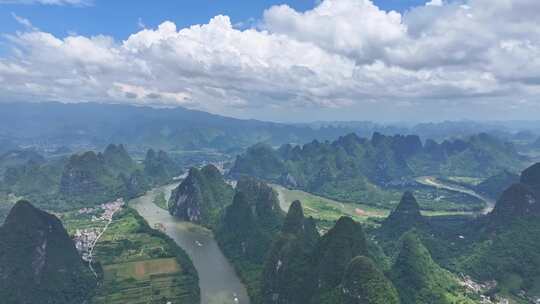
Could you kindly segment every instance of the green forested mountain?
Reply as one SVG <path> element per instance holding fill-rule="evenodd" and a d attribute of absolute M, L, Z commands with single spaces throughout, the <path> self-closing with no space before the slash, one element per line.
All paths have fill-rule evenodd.
<path fill-rule="evenodd" d="M 262 282 L 260 303 L 291 303 L 289 304 L 312 303 L 340 304 L 345 303 L 368 303 L 372 304 L 393 303 L 399 303 L 399 298 L 392 284 L 373 261 L 366 236 L 360 224 L 347 217 L 343 217 L 337 221 L 334 227 L 320 238 L 315 228 L 313 219 L 304 217 L 300 201 L 295 201 L 290 208 L 280 234 L 274 240 L 271 251 L 266 258 Z"/>
<path fill-rule="evenodd" d="M 262 272 L 264 262 L 273 241 L 277 235 L 283 222 L 283 214 L 280 208 L 276 192 L 266 184 L 252 179 L 241 179 L 238 183 L 232 203 L 224 209 L 219 223 L 216 230 L 216 238 L 225 255 L 229 258 L 247 285 L 249 294 L 253 298 L 258 298 Z"/>
<path fill-rule="evenodd" d="M 14 149 L 1 154 L 0 155 L 0 176 L 4 174 L 7 169 L 15 167 L 29 163 L 34 163 L 32 164 L 40 165 L 46 162 L 45 158 L 34 150 L 20 150 Z"/>
<path fill-rule="evenodd" d="M 424 146 L 423 152 L 412 157 L 408 162 L 416 174 L 423 175 L 487 177 L 498 173 L 503 170 L 515 170 L 521 168 L 521 162 L 524 158 L 518 154 L 514 146 L 510 143 L 506 142 L 486 133 L 481 133 L 462 139 L 446 140 L 439 144 L 431 140 L 427 140 Z"/>
<path fill-rule="evenodd" d="M 512 185 L 505 190 L 497 202 L 489 217 L 489 222 L 492 224 L 508 224 L 516 220 L 531 218 L 535 218 L 540 216 L 540 163 L 536 163 L 523 171 L 520 178 L 520 182 Z"/>
<path fill-rule="evenodd" d="M 91 151 L 51 158 L 46 158 L 30 150 L 12 151 L 0 157 L 0 199 L 4 200 L 0 208 L 0 221 L 3 220 L 14 203 L 14 198 L 22 198 L 30 200 L 37 206 L 44 209 L 59 211 L 91 206 L 120 198 L 132 198 L 145 192 L 153 186 L 161 185 L 170 181 L 180 173 L 180 168 L 162 151 L 156 152 L 149 151 L 147 159 L 141 164 L 134 161 L 130 156 L 124 146 L 111 144 L 102 152 L 98 153 Z"/>
<path fill-rule="evenodd" d="M 484 282 L 495 280 L 498 284 L 493 291 L 505 296 L 509 295 L 521 299 L 520 303 L 528 303 L 540 297 L 540 293 L 537 288 L 540 283 L 540 225 L 537 218 L 515 219 L 496 230 L 486 235 L 464 254 L 457 258 L 458 270 L 472 275 L 476 280 Z"/>
<path fill-rule="evenodd" d="M 169 156 L 166 152 L 160 150 L 157 152 L 152 149 L 149 149 L 146 155 L 143 163 L 144 167 L 144 174 L 149 181 L 153 184 L 162 184 L 168 182 L 172 178 L 180 174 L 181 170 L 180 166 L 173 160 Z"/>
<path fill-rule="evenodd" d="M 103 155 L 91 151 L 78 155 L 74 155 L 70 157 L 64 168 L 61 179 L 59 193 L 67 197 L 73 198 L 92 199 L 105 193 L 110 193 L 115 191 L 120 186 L 116 176 L 113 171 L 108 168 L 105 162 Z"/>
<path fill-rule="evenodd" d="M 15 193 L 20 196 L 32 196 L 36 194 L 44 195 L 48 194 L 50 195 L 56 193 L 60 186 L 60 182 L 64 166 L 67 161 L 66 159 L 61 158 L 59 159 L 46 161 L 46 160 L 41 161 L 29 160 L 21 164 L 8 166 L 5 171 L 3 177 L 3 182 L 0 177 L 0 188 L 4 187 L 4 191 L 9 191 Z"/>
<path fill-rule="evenodd" d="M 0 297 L 3 303 L 19 303 L 23 304 L 46 303 L 69 303 L 76 304 L 83 303 L 96 284 L 96 280 L 82 261 L 72 241 L 60 221 L 54 216 L 37 209 L 25 201 L 19 201 L 12 209 L 0 231 Z"/>
<path fill-rule="evenodd" d="M 280 207 L 277 193 L 268 185 L 262 181 L 251 178 L 241 178 L 238 182 L 236 188 L 236 193 L 243 193 L 248 201 L 251 212 L 257 223 L 263 229 L 268 232 L 275 233 L 280 229 L 283 219 L 283 213 Z"/>
<path fill-rule="evenodd" d="M 444 216 L 425 218 L 420 226 L 417 221 L 394 222 L 390 220 L 391 216 L 383 222 L 382 227 L 374 232 L 379 243 L 390 256 L 404 243 L 397 241 L 401 229 L 393 229 L 402 226 L 416 228 L 415 238 L 420 239 L 433 253 L 434 258 L 455 273 L 470 275 L 475 281 L 492 287 L 482 287 L 481 291 L 489 296 L 495 295 L 515 301 L 510 303 L 529 303 L 540 296 L 537 290 L 540 265 L 539 244 L 540 227 L 538 223 L 539 211 L 534 186 L 535 166 L 522 175 L 521 182 L 507 188 L 500 197 L 493 211 L 488 215 L 477 217 Z M 414 274 L 410 273 L 403 275 L 403 282 L 411 282 Z M 447 299 L 462 298 L 463 292 L 458 289 L 459 293 L 455 293 Z M 424 259 L 419 259 L 418 266 L 431 265 Z M 436 286 L 428 286 L 427 291 L 437 290 Z M 403 287 L 395 281 L 397 289 L 401 291 Z M 455 290 L 457 285 L 453 284 L 451 290 Z M 404 269 L 415 269 L 408 265 Z M 402 250 L 397 260 L 404 254 Z M 405 290 L 415 290 L 413 287 Z M 414 273 L 421 273 L 416 269 Z M 456 303 L 447 301 L 442 303 Z M 411 303 L 425 303 L 412 301 Z"/>
<path fill-rule="evenodd" d="M 461 270 L 468 272 L 478 279 L 484 281 L 495 279 L 498 283 L 497 291 L 503 294 L 510 294 L 519 298 L 525 302 L 540 297 L 540 293 L 537 288 L 540 283 L 540 221 L 540 202 L 539 198 L 540 180 L 540 164 L 538 163 L 523 171 L 520 178 L 520 182 L 512 185 L 505 190 L 499 198 L 493 211 L 479 222 L 481 229 L 475 233 L 479 235 L 479 241 L 472 245 L 468 252 L 456 259 Z"/>
<path fill-rule="evenodd" d="M 474 188 L 477 192 L 482 194 L 494 200 L 498 199 L 504 190 L 513 184 L 519 182 L 519 175 L 508 171 L 504 170 L 499 173 L 489 177 L 477 185 L 474 186 Z"/>
<path fill-rule="evenodd" d="M 208 165 L 200 169 L 192 168 L 186 178 L 173 192 L 168 204 L 169 210 L 171 214 L 185 220 L 205 225 L 214 231 L 215 237 L 223 253 L 231 262 L 247 287 L 248 292 L 253 299 L 258 299 L 261 282 L 264 261 L 271 247 L 272 242 L 278 234 L 283 224 L 284 215 L 280 208 L 277 194 L 271 187 L 260 181 L 250 178 L 243 178 L 238 181 L 235 190 L 226 182 L 220 172 L 212 165 Z"/>
<path fill-rule="evenodd" d="M 334 142 L 315 142 L 302 146 L 283 146 L 277 150 L 261 144 L 252 147 L 236 161 L 231 175 L 239 177 L 236 189 L 229 185 L 216 167 L 209 165 L 199 169 L 193 168 L 171 196 L 168 206 L 172 215 L 207 226 L 212 229 L 222 251 L 231 262 L 247 287 L 253 303 L 313 303 L 411 303 L 475 303 L 459 285 L 455 273 L 464 273 L 479 281 L 496 279 L 498 286 L 496 292 L 516 294 L 523 290 L 528 294 L 535 294 L 540 269 L 539 244 L 540 227 L 536 224 L 540 209 L 537 199 L 540 192 L 540 166 L 536 165 L 524 171 L 519 182 L 505 190 L 491 214 L 477 217 L 421 216 L 419 203 L 412 192 L 405 191 L 396 207 L 386 219 L 372 222 L 377 228 L 365 229 L 348 217 L 341 217 L 328 232 L 320 237 L 313 219 L 304 217 L 301 203 L 297 201 L 290 206 L 287 216 L 282 212 L 276 192 L 262 181 L 247 176 L 253 175 L 329 196 L 371 197 L 385 203 L 391 188 L 392 197 L 410 187 L 414 176 L 426 174 L 459 174 L 447 168 L 458 165 L 466 171 L 468 164 L 478 157 L 484 165 L 470 169 L 492 177 L 477 185 L 491 194 L 516 178 L 501 168 L 520 159 L 511 148 L 486 135 L 474 136 L 468 139 L 424 144 L 415 136 L 386 136 L 376 133 L 369 141 L 350 134 Z M 5 170 L 2 187 L 16 194 L 34 196 L 43 194 L 41 201 L 64 206 L 79 206 L 77 202 L 91 204 L 123 196 L 132 197 L 156 185 L 164 184 L 179 174 L 180 168 L 165 152 L 149 150 L 143 162 L 137 164 L 122 145 L 110 145 L 101 153 L 87 152 L 53 160 L 22 156 Z M 416 229 L 416 233 L 405 233 L 411 229 Z"/>
<path fill-rule="evenodd" d="M 540 228 L 538 221 L 540 211 L 537 192 L 540 187 L 540 165 L 536 164 L 524 170 L 518 182 L 507 188 L 500 196 L 492 212 L 486 215 L 474 217 L 460 216 L 443 216 L 421 217 L 411 203 L 407 204 L 413 212 L 400 214 L 399 210 L 408 210 L 400 206 L 384 221 L 379 229 L 369 231 L 389 256 L 393 257 L 397 248 L 404 247 L 399 254 L 393 268 L 392 277 L 397 288 L 402 293 L 403 284 L 414 282 L 414 274 L 420 274 L 425 270 L 429 274 L 435 269 L 425 250 L 417 245 L 421 242 L 431 251 L 433 260 L 456 273 L 468 275 L 474 280 L 481 283 L 480 292 L 490 296 L 495 296 L 510 299 L 512 303 L 529 303 L 540 297 L 537 287 L 540 282 L 540 254 L 539 240 Z M 464 294 L 454 283 L 450 289 L 458 292 L 438 292 L 446 295 L 440 303 L 455 303 L 448 299 L 460 299 Z M 399 260 L 404 261 L 404 255 L 409 257 L 410 261 L 400 271 L 404 272 L 402 283 L 395 280 Z M 399 235 L 409 228 L 415 228 L 414 239 L 411 232 L 403 241 L 398 242 Z M 432 286 L 428 284 L 424 291 L 441 290 L 436 285 Z M 417 295 L 405 295 L 406 298 L 431 297 L 421 293 Z M 417 299 L 408 303 L 426 303 Z M 404 290 L 421 290 L 409 286 Z M 420 268 L 430 264 L 431 270 Z M 438 282 L 433 277 L 429 282 Z M 414 272 L 406 273 L 407 268 Z M 406 248 L 407 243 L 414 245 Z M 406 302 L 402 295 L 402 303 Z"/>
<path fill-rule="evenodd" d="M 280 234 L 274 239 L 271 250 L 266 258 L 263 273 L 261 292 L 261 303 L 309 303 L 316 283 L 315 277 L 312 276 L 313 268 L 311 264 L 311 257 L 314 248 L 319 238 L 313 218 L 304 218 L 303 210 L 300 202 L 295 200 L 290 207 L 282 228 Z"/>
<path fill-rule="evenodd" d="M 314 251 L 313 259 L 319 290 L 323 293 L 332 289 L 340 284 L 343 274 L 349 263 L 355 256 L 369 256 L 368 246 L 366 241 L 366 237 L 360 224 L 355 222 L 350 217 L 342 217 L 336 222 L 335 226 L 322 236 Z"/>
<path fill-rule="evenodd" d="M 109 144 L 101 155 L 102 155 L 104 165 L 106 166 L 109 171 L 113 172 L 114 175 L 117 175 L 121 173 L 128 174 L 137 169 L 136 163 L 133 160 L 127 151 L 123 144 L 116 145 L 114 144 Z"/>
<path fill-rule="evenodd" d="M 233 188 L 224 181 L 223 177 L 216 167 L 212 165 L 208 165 L 200 169 L 194 168 L 190 169 L 188 176 L 182 182 L 173 192 L 168 203 L 169 212 L 173 215 L 185 220 L 209 226 L 213 226 L 217 223 L 220 213 L 223 208 L 231 203 L 233 194 Z"/>
<path fill-rule="evenodd" d="M 322 142 L 316 141 L 300 146 L 285 145 L 276 150 L 264 144 L 255 145 L 248 149 L 245 154 L 238 156 L 230 174 L 235 177 L 246 175 L 253 176 L 343 201 L 353 201 L 386 206 L 404 188 L 416 186 L 413 177 L 427 175 L 451 175 L 479 177 L 489 176 L 502 170 L 519 166 L 521 162 L 521 157 L 510 144 L 502 142 L 486 134 L 472 136 L 466 139 L 447 140 L 439 144 L 429 139 L 424 145 L 418 136 L 385 136 L 376 132 L 370 140 L 351 134 L 344 136 L 333 142 Z"/>
<path fill-rule="evenodd" d="M 393 285 L 376 266 L 371 259 L 363 256 L 357 256 L 349 264 L 345 272 L 341 285 L 336 288 L 334 292 L 329 295 L 326 299 L 323 299 L 322 303 L 330 304 L 334 303 L 351 304 L 400 304 L 399 296 Z"/>
<path fill-rule="evenodd" d="M 535 217 L 540 215 L 540 203 L 537 203 L 537 199 L 535 194 L 532 189 L 528 185 L 521 183 L 517 183 L 512 185 L 502 193 L 494 209 L 490 215 L 489 222 L 490 224 L 499 225 L 508 224 L 515 220 L 531 217 Z"/>
<path fill-rule="evenodd" d="M 540 197 L 540 163 L 537 163 L 527 168 L 521 173 L 520 180 L 521 183 L 527 185 L 534 193 L 536 197 Z"/>
<path fill-rule="evenodd" d="M 60 182 L 59 193 L 64 200 L 69 201 L 84 201 L 92 203 L 100 203 L 120 197 L 132 197 L 147 190 L 150 183 L 140 170 L 143 170 L 130 156 L 123 145 L 116 145 L 112 144 L 107 146 L 103 153 L 96 153 L 92 151 L 72 155 L 64 166 Z"/>
<path fill-rule="evenodd" d="M 433 261 L 429 252 L 417 237 L 414 232 L 408 232 L 403 237 L 401 241 L 401 250 L 391 270 L 391 278 L 399 292 L 402 304 L 428 304 L 435 303 L 439 304 L 474 303 L 463 295 L 456 280 L 451 273 L 441 268 Z"/>
<path fill-rule="evenodd" d="M 399 204 L 382 223 L 381 227 L 379 231 L 384 237 L 396 240 L 404 233 L 414 228 L 425 228 L 428 224 L 421 214 L 420 212 L 420 208 L 415 198 L 411 192 L 405 192 L 403 195 Z"/>
<path fill-rule="evenodd" d="M 495 200 L 499 198 L 503 191 L 513 184 L 519 182 L 519 175 L 508 171 L 504 169 L 503 171 L 488 178 L 483 181 L 475 186 L 474 189 L 478 192 L 489 197 L 490 198 Z"/>

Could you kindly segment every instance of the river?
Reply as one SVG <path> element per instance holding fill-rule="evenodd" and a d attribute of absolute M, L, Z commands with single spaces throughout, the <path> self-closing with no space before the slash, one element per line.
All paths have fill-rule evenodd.
<path fill-rule="evenodd" d="M 166 195 L 167 200 L 172 190 L 177 185 L 171 185 L 158 188 L 150 191 L 145 195 L 130 201 L 129 205 L 138 211 L 139 214 L 145 218 L 152 227 L 156 224 L 162 224 L 165 228 L 165 233 L 175 241 L 190 257 L 199 275 L 199 284 L 201 292 L 201 304 L 249 304 L 249 299 L 245 287 L 236 274 L 232 266 L 225 257 L 218 246 L 211 231 L 200 226 L 190 223 L 181 221 L 171 215 L 166 211 L 156 206 L 153 202 L 154 197 L 163 191 Z"/>
<path fill-rule="evenodd" d="M 452 191 L 459 192 L 475 197 L 485 202 L 487 206 L 482 210 L 481 214 L 486 214 L 490 213 L 493 209 L 495 205 L 495 201 L 480 194 L 471 189 L 458 185 L 454 184 L 450 184 L 436 178 L 432 176 L 422 176 L 424 177 L 419 177 L 415 180 L 420 184 L 432 187 L 444 189 Z"/>

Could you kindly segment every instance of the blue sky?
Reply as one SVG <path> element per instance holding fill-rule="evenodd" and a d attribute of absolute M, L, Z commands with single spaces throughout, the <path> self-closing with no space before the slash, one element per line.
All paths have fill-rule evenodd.
<path fill-rule="evenodd" d="M 21 25 L 12 17 L 12 13 L 31 21 L 33 25 L 41 30 L 60 36 L 76 33 L 82 35 L 92 35 L 103 34 L 112 36 L 119 40 L 124 39 L 139 29 L 139 20 L 148 27 L 152 28 L 167 20 L 175 22 L 179 28 L 189 26 L 193 24 L 204 24 L 214 16 L 221 14 L 230 16 L 234 23 L 248 23 L 252 20 L 259 20 L 264 10 L 274 5 L 286 4 L 299 11 L 303 11 L 313 8 L 315 4 L 315 0 L 257 0 L 253 1 L 245 0 L 132 0 L 94 0 L 91 6 L 50 5 L 34 4 L 4 4 L 0 4 L 0 28 L 2 33 L 11 33 L 21 29 Z M 411 7 L 424 4 L 427 0 L 380 0 L 375 2 L 381 9 L 404 11 Z"/>
<path fill-rule="evenodd" d="M 38 102 L 42 101 L 119 103 L 163 107 L 181 106 L 235 117 L 279 121 L 348 120 L 410 121 L 472 119 L 536 119 L 540 113 L 540 24 L 538 20 L 540 0 L 495 1 L 491 0 L 233 0 L 154 0 L 150 1 L 104 0 L 0 0 L 0 101 Z"/>

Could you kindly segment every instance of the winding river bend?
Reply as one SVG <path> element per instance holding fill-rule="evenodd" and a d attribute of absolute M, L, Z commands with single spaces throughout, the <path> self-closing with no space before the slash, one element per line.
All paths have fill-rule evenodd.
<path fill-rule="evenodd" d="M 495 201 L 480 194 L 471 189 L 458 185 L 450 184 L 440 180 L 435 177 L 431 176 L 422 176 L 424 177 L 419 177 L 415 180 L 420 184 L 432 187 L 444 189 L 452 191 L 459 192 L 475 197 L 485 202 L 486 206 L 481 212 L 481 214 L 486 214 L 490 213 L 493 209 L 495 205 Z"/>
<path fill-rule="evenodd" d="M 165 233 L 175 241 L 191 258 L 199 276 L 199 284 L 201 292 L 201 304 L 249 304 L 249 299 L 245 287 L 239 279 L 232 266 L 225 257 L 218 246 L 211 231 L 200 226 L 191 223 L 183 222 L 172 216 L 166 211 L 156 206 L 153 202 L 155 196 L 162 192 L 166 194 L 167 201 L 172 190 L 177 185 L 168 185 L 150 191 L 145 195 L 130 201 L 129 205 L 138 211 L 141 216 L 145 218 L 152 227 L 157 224 L 162 224 L 165 229 Z"/>

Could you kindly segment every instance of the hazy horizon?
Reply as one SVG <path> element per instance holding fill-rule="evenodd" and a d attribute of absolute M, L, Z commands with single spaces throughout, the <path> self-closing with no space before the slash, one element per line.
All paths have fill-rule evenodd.
<path fill-rule="evenodd" d="M 443 123 L 456 123 L 463 122 L 485 124 L 515 124 L 538 123 L 540 119 L 484 119 L 464 118 L 446 119 L 400 120 L 362 119 L 334 119 L 322 117 L 322 119 L 310 119 L 310 117 L 300 117 L 296 120 L 262 119 L 251 117 L 246 117 L 230 115 L 214 112 L 196 109 L 192 109 L 187 107 L 176 105 L 165 106 L 153 105 L 144 105 L 104 102 L 63 102 L 51 101 L 39 102 L 25 102 L 23 103 L 28 105 L 37 104 L 54 104 L 71 105 L 88 104 L 120 106 L 128 106 L 161 110 L 173 109 L 177 108 L 182 109 L 198 111 L 214 115 L 230 118 L 245 120 L 252 120 L 282 124 L 298 125 L 307 124 L 323 124 L 370 123 L 391 126 L 413 126 L 419 124 L 427 124 L 432 123 L 436 124 Z M 5 104 L 15 105 L 20 102 L 9 102 L 0 101 L 0 105 Z"/>

